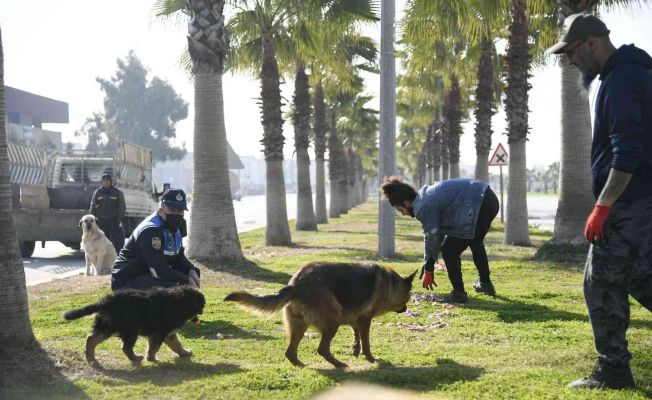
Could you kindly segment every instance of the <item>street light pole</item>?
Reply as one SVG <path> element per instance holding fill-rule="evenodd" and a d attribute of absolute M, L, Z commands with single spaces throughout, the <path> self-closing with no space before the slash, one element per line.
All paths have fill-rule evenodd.
<path fill-rule="evenodd" d="M 380 67 L 380 132 L 379 143 L 380 147 L 379 166 L 379 186 L 385 177 L 396 174 L 396 106 L 395 97 L 396 85 L 394 43 L 395 0 L 382 0 L 381 17 L 381 44 Z M 379 200 L 378 252 L 380 257 L 389 257 L 395 255 L 395 212 L 388 202 Z"/>

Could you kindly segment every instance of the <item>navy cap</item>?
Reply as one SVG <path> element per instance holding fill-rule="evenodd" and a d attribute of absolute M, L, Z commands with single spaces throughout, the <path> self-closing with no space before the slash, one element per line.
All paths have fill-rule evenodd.
<path fill-rule="evenodd" d="M 113 176 L 113 169 L 112 167 L 108 167 L 103 170 L 101 178 L 102 180 L 107 179 L 111 181 L 113 181 L 112 174 Z"/>
<path fill-rule="evenodd" d="M 610 31 L 600 19 L 594 15 L 585 12 L 570 15 L 565 18 L 559 42 L 546 50 L 546 54 L 559 54 L 564 53 L 567 45 L 573 42 L 583 40 L 590 36 L 600 37 L 609 35 Z"/>
<path fill-rule="evenodd" d="M 161 202 L 171 208 L 188 210 L 186 200 L 186 195 L 184 191 L 179 189 L 170 188 L 163 193 L 161 197 Z"/>

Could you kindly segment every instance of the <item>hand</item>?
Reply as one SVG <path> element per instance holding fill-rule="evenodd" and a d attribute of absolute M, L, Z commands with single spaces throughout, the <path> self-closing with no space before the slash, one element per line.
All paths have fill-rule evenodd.
<path fill-rule="evenodd" d="M 603 205 L 596 204 L 592 212 L 588 218 L 585 226 L 584 233 L 586 239 L 592 243 L 596 244 L 595 243 L 603 239 L 604 239 L 604 226 L 610 211 L 611 207 Z"/>
<path fill-rule="evenodd" d="M 188 273 L 189 279 L 189 285 L 192 287 L 199 289 L 200 287 L 200 279 L 196 272 L 194 270 L 190 270 L 189 275 Z"/>
<path fill-rule="evenodd" d="M 428 290 L 433 290 L 433 288 L 437 286 L 436 282 L 434 280 L 434 276 L 433 272 L 425 271 L 422 284 L 423 288 L 430 289 Z"/>

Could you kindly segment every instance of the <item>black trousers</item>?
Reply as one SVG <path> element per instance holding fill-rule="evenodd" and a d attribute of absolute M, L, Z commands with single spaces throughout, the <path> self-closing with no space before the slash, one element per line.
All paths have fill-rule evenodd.
<path fill-rule="evenodd" d="M 119 253 L 123 246 L 125 241 L 125 236 L 124 232 L 120 226 L 120 222 L 117 218 L 111 219 L 98 219 L 97 222 L 99 228 L 104 232 L 107 237 L 112 243 L 117 253 Z"/>
<path fill-rule="evenodd" d="M 446 237 L 441 247 L 442 257 L 445 261 L 449 279 L 455 291 L 465 292 L 461 268 L 461 254 L 465 251 L 467 247 L 471 248 L 474 263 L 478 271 L 481 282 L 490 282 L 490 273 L 487 256 L 484 244 L 484 239 L 491 226 L 491 223 L 496 216 L 499 210 L 499 202 L 495 193 L 489 188 L 487 188 L 484 199 L 481 205 L 475 231 L 475 235 L 473 239 L 462 239 L 450 236 Z"/>

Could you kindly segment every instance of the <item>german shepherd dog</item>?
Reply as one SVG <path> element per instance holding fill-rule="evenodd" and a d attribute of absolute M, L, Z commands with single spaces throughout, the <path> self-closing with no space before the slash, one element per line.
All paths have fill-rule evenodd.
<path fill-rule="evenodd" d="M 274 295 L 258 296 L 243 292 L 235 292 L 228 295 L 224 300 L 237 302 L 247 308 L 266 314 L 272 314 L 283 308 L 285 326 L 290 341 L 285 355 L 294 366 L 305 366 L 297 357 L 297 350 L 300 342 L 309 326 L 315 326 L 321 333 L 321 340 L 317 352 L 337 368 L 346 368 L 346 364 L 339 361 L 331 354 L 330 344 L 340 325 L 350 325 L 354 332 L 353 355 L 357 357 L 360 353 L 362 342 L 362 351 L 368 361 L 375 361 L 370 349 L 369 334 L 372 317 L 391 311 L 399 313 L 406 312 L 412 284 L 416 271 L 406 277 L 402 277 L 392 269 L 373 264 L 311 262 L 301 268 L 291 279 L 287 285 Z"/>
<path fill-rule="evenodd" d="M 169 348 L 181 357 L 190 357 L 192 352 L 183 348 L 177 336 L 173 331 L 179 328 L 188 320 L 197 321 L 197 315 L 201 314 L 205 305 L 205 298 L 198 290 L 185 286 L 166 289 L 146 290 L 121 290 L 108 295 L 96 303 L 65 312 L 63 316 L 66 320 L 72 320 L 96 313 L 92 330 L 86 341 L 85 356 L 87 361 L 93 365 L 98 366 L 95 356 L 95 348 L 101 343 L 116 333 L 123 341 L 122 351 L 133 362 L 141 362 L 143 357 L 135 354 L 133 349 L 139 335 L 148 337 L 149 341 L 147 356 L 148 361 L 157 362 L 156 355 L 162 343 L 166 344 Z"/>

